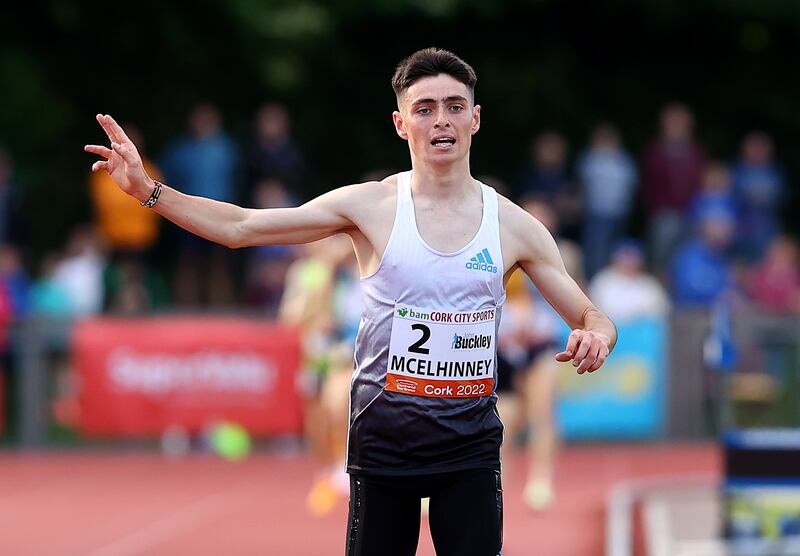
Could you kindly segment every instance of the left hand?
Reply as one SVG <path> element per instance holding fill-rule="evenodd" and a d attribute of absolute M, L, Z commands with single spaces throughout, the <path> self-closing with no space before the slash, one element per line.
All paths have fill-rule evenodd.
<path fill-rule="evenodd" d="M 577 368 L 578 375 L 587 372 L 594 372 L 602 366 L 610 352 L 610 346 L 611 340 L 604 334 L 598 332 L 579 329 L 574 329 L 569 336 L 565 350 L 555 355 L 555 359 L 560 362 L 572 361 L 573 366 Z"/>

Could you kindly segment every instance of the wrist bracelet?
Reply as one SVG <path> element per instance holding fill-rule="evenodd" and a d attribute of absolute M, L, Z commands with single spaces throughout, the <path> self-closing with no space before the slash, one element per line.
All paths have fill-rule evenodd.
<path fill-rule="evenodd" d="M 155 205 L 158 200 L 162 190 L 162 184 L 156 180 L 154 182 L 155 188 L 148 200 L 140 203 L 143 207 L 151 208 Z"/>

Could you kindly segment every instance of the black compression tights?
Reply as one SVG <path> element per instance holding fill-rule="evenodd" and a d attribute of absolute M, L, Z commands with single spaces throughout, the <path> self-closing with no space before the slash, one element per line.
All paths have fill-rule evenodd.
<path fill-rule="evenodd" d="M 430 497 L 429 516 L 430 529 L 437 556 L 499 556 L 502 544 L 502 491 L 499 472 L 487 469 L 477 469 L 457 472 L 401 477 L 351 476 L 351 483 L 346 556 L 415 556 L 420 528 L 421 497 Z"/>

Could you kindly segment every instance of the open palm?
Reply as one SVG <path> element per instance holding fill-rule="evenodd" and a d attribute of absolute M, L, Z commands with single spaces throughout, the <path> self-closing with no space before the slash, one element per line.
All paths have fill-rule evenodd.
<path fill-rule="evenodd" d="M 95 161 L 92 166 L 92 172 L 106 171 L 117 185 L 125 192 L 138 198 L 147 198 L 151 189 L 148 185 L 151 181 L 144 169 L 141 158 L 135 145 L 111 116 L 98 114 L 96 118 L 104 130 L 111 143 L 111 148 L 99 145 L 86 145 L 83 150 L 101 156 L 104 160 Z"/>

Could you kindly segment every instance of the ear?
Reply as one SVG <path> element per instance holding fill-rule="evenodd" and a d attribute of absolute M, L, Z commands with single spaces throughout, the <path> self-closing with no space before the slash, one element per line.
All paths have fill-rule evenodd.
<path fill-rule="evenodd" d="M 395 111 L 392 113 L 392 117 L 396 132 L 403 140 L 408 140 L 408 135 L 405 129 L 405 125 L 404 120 L 402 115 L 399 111 Z"/>
<path fill-rule="evenodd" d="M 474 135 L 480 128 L 480 117 L 481 105 L 475 105 L 473 109 L 473 123 L 471 129 L 471 134 Z"/>

